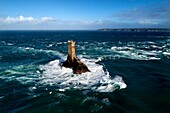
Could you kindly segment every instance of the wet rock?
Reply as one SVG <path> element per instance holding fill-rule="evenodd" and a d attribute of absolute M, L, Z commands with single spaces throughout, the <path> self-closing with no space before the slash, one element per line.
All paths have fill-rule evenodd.
<path fill-rule="evenodd" d="M 75 57 L 73 61 L 71 59 L 68 54 L 67 60 L 64 62 L 63 62 L 62 66 L 68 68 L 72 68 L 74 74 L 81 74 L 86 72 L 90 72 L 90 71 L 86 65 L 82 62 L 81 61 L 79 58 Z"/>
<path fill-rule="evenodd" d="M 86 65 L 82 62 L 81 61 L 80 59 L 76 57 L 75 50 L 75 42 L 73 41 L 68 41 L 68 53 L 67 60 L 60 65 L 67 68 L 72 68 L 74 74 L 81 74 L 87 72 L 89 72 L 90 71 Z"/>

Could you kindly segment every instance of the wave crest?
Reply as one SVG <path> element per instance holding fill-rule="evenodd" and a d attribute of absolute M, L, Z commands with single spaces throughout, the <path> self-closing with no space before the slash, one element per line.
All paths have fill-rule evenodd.
<path fill-rule="evenodd" d="M 58 86 L 58 91 L 64 91 L 70 89 L 77 89 L 81 90 L 83 89 L 87 89 L 99 92 L 112 92 L 118 89 L 126 88 L 126 85 L 120 76 L 114 76 L 116 77 L 112 79 L 108 71 L 105 72 L 102 65 L 97 64 L 93 61 L 92 63 L 91 59 L 89 62 L 88 59 L 82 59 L 82 60 L 88 67 L 91 71 L 91 72 L 84 73 L 80 75 L 74 74 L 72 73 L 72 69 L 67 68 L 63 67 L 61 68 L 59 65 L 59 60 L 56 60 L 52 61 L 45 65 L 40 66 L 44 71 L 42 77 L 43 77 L 42 84 L 47 84 L 45 85 L 51 84 L 49 85 L 54 85 Z"/>

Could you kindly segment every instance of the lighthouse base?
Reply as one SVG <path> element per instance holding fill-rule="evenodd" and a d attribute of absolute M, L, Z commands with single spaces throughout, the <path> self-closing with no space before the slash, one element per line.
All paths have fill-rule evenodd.
<path fill-rule="evenodd" d="M 69 55 L 68 54 L 67 60 L 64 62 L 63 62 L 61 66 L 68 68 L 72 68 L 74 74 L 81 74 L 86 72 L 90 72 L 90 71 L 86 65 L 82 62 L 81 61 L 79 58 L 75 57 L 74 57 L 73 61 Z"/>

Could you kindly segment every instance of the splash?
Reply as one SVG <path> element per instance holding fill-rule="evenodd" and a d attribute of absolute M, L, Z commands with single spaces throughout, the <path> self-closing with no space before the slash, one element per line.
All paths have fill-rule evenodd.
<path fill-rule="evenodd" d="M 59 65 L 59 60 L 56 60 L 52 61 L 45 65 L 40 66 L 44 71 L 42 76 L 43 78 L 44 79 L 40 82 L 43 84 L 47 84 L 46 85 L 50 84 L 51 85 L 58 85 L 58 91 L 65 91 L 71 89 L 77 89 L 82 90 L 86 89 L 95 91 L 100 92 L 112 92 L 116 90 L 117 89 L 121 89 L 126 88 L 126 85 L 120 76 L 115 76 L 115 78 L 111 78 L 108 71 L 105 72 L 103 68 L 103 66 L 98 64 L 93 61 L 86 59 L 82 58 L 81 60 L 88 66 L 91 71 L 91 72 L 84 73 L 80 75 L 73 74 L 71 69 L 63 67 L 61 68 Z"/>
<path fill-rule="evenodd" d="M 100 64 L 96 63 L 102 60 L 101 56 L 96 59 L 94 58 L 84 58 L 82 55 L 78 56 L 88 67 L 91 71 L 91 72 L 84 73 L 80 75 L 74 74 L 73 75 L 72 69 L 62 67 L 62 69 L 59 65 L 61 60 L 63 60 L 59 58 L 63 58 L 66 59 L 66 56 L 59 52 L 58 51 L 46 50 L 37 49 L 29 47 L 17 47 L 19 48 L 15 48 L 19 51 L 19 55 L 21 53 L 33 54 L 42 53 L 50 54 L 49 53 L 55 56 L 58 56 L 57 59 L 46 64 L 39 65 L 39 66 L 32 64 L 15 66 L 10 69 L 5 70 L 4 72 L 0 73 L 0 78 L 9 81 L 18 81 L 22 84 L 30 84 L 34 91 L 35 90 L 39 87 L 44 86 L 44 87 L 49 86 L 55 86 L 56 90 L 59 91 L 64 91 L 73 89 L 84 90 L 91 90 L 99 92 L 112 92 L 116 90 L 117 89 L 121 89 L 126 88 L 126 85 L 123 80 L 121 76 L 116 76 L 112 78 L 107 70 L 105 71 L 102 65 L 98 65 Z"/>

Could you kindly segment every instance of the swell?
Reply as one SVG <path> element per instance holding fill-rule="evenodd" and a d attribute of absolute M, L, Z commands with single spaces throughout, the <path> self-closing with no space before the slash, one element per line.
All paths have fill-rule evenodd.
<path fill-rule="evenodd" d="M 92 71 L 81 75 L 77 75 L 73 74 L 71 69 L 65 68 L 61 68 L 58 64 L 66 58 L 63 54 L 57 51 L 36 49 L 27 47 L 26 48 L 22 47 L 20 47 L 15 50 L 16 48 L 13 49 L 16 51 L 19 57 L 22 54 L 28 54 L 31 58 L 33 57 L 29 55 L 38 55 L 43 53 L 43 55 L 48 55 L 45 57 L 51 56 L 55 56 L 56 60 L 49 59 L 51 60 L 49 63 L 42 64 L 44 63 L 38 63 L 38 65 L 34 62 L 27 64 L 18 65 L 0 72 L 0 78 L 9 81 L 18 81 L 22 84 L 32 84 L 36 86 L 36 90 L 39 86 L 45 85 L 43 86 L 54 85 L 56 86 L 56 90 L 61 91 L 69 90 L 73 89 L 84 90 L 84 89 L 102 92 L 112 92 L 117 89 L 127 88 L 126 87 L 126 85 L 120 76 L 115 76 L 115 78 L 111 78 L 108 71 L 104 69 L 102 65 L 96 63 L 100 60 L 96 59 L 89 59 L 82 57 L 84 56 L 79 56 L 82 60 L 88 67 Z M 40 59 L 44 61 L 46 59 L 40 57 Z M 25 58 L 28 60 L 28 58 L 24 57 Z"/>

